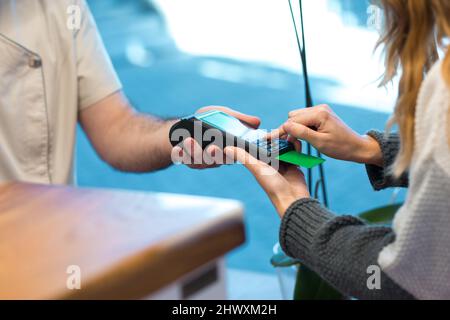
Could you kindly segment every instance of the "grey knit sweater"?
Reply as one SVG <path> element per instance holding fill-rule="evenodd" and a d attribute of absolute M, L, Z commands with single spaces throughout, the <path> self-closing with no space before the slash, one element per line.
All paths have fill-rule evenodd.
<path fill-rule="evenodd" d="M 416 114 L 416 149 L 409 175 L 405 175 L 398 179 L 394 179 L 387 169 L 393 162 L 398 152 L 400 144 L 398 135 L 394 134 L 388 137 L 372 130 L 369 134 L 378 141 L 381 147 L 384 161 L 383 167 L 366 166 L 370 181 L 376 190 L 397 186 L 410 188 L 406 203 L 397 214 L 393 224 L 393 228 L 367 225 L 361 220 L 352 216 L 336 216 L 313 199 L 303 199 L 296 202 L 285 213 L 280 230 L 280 242 L 283 249 L 288 255 L 300 259 L 302 263 L 318 273 L 321 277 L 347 296 L 362 299 L 450 299 L 450 154 L 447 136 L 447 127 L 450 119 L 446 119 L 450 102 L 449 90 L 442 78 L 439 63 L 430 72 L 422 87 Z M 373 265 L 381 267 L 381 289 L 368 289 L 368 267 Z"/>
<path fill-rule="evenodd" d="M 370 290 L 367 286 L 368 273 L 367 268 L 372 265 L 378 265 L 377 259 L 382 249 L 395 240 L 395 235 L 392 229 L 387 227 L 369 227 L 361 220 L 352 216 L 336 216 L 322 206 L 316 199 L 303 199 L 294 203 L 286 212 L 282 222 L 280 236 L 282 248 L 289 255 L 300 259 L 302 263 L 315 271 L 324 279 L 340 291 L 348 296 L 361 299 L 413 299 L 412 295 L 404 290 L 385 274 L 381 274 L 381 290 Z M 380 190 L 389 186 L 408 186 L 408 178 L 396 179 L 392 178 L 383 168 L 372 166 L 367 166 L 369 178 L 375 189 Z M 394 134 L 385 139 L 381 133 L 371 131 L 370 135 L 379 141 L 383 154 L 385 168 L 394 161 L 399 149 L 399 140 L 398 135 Z"/>

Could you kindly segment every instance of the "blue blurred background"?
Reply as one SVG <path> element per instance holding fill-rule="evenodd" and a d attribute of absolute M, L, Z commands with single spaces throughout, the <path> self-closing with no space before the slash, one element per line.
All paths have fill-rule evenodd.
<path fill-rule="evenodd" d="M 289 111 L 304 106 L 303 83 L 300 76 L 300 64 L 287 1 L 269 0 L 168 0 L 154 1 L 90 0 L 89 4 L 127 95 L 138 110 L 163 117 L 189 115 L 200 107 L 208 105 L 226 105 L 246 113 L 261 116 L 263 128 L 275 128 L 285 120 Z M 382 71 L 379 55 L 372 53 L 378 32 L 367 28 L 367 0 L 317 0 L 305 2 L 305 18 L 313 95 L 316 103 L 329 103 L 341 118 L 358 132 L 363 133 L 373 128 L 383 129 L 391 111 L 395 97 L 395 90 L 378 89 L 376 82 Z M 231 269 L 270 275 L 274 272 L 269 262 L 274 244 L 278 241 L 279 219 L 266 196 L 248 173 L 240 165 L 204 171 L 194 171 L 181 166 L 175 166 L 160 172 L 140 175 L 120 173 L 110 168 L 98 158 L 80 129 L 77 151 L 77 177 L 79 186 L 88 186 L 177 193 L 238 199 L 244 203 L 248 243 L 228 256 L 226 265 Z M 374 192 L 369 185 L 364 166 L 328 159 L 325 165 L 330 206 L 337 213 L 353 214 L 388 203 L 392 198 L 392 191 Z"/>

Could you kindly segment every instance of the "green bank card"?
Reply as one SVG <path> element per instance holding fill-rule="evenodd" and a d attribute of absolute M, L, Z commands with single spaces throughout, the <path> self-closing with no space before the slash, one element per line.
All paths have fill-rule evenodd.
<path fill-rule="evenodd" d="M 281 161 L 305 168 L 312 168 L 325 162 L 325 160 L 321 158 L 299 153 L 295 151 L 291 151 L 277 157 L 277 159 Z"/>

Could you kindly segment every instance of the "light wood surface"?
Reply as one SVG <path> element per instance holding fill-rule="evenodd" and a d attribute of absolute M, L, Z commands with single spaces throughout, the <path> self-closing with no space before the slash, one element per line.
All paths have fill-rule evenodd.
<path fill-rule="evenodd" d="M 171 283 L 182 276 L 223 255 L 244 242 L 244 231 L 241 205 L 234 201 L 164 194 L 155 194 L 84 189 L 12 183 L 0 186 L 0 299 L 133 299 L 143 297 Z M 67 269 L 71 264 L 81 267 L 82 290 L 68 290 L 66 284 L 68 276 Z"/>

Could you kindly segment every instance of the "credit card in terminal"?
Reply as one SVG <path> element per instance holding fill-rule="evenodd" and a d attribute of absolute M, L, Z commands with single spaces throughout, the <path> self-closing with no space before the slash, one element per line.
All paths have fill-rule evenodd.
<path fill-rule="evenodd" d="M 278 156 L 277 159 L 283 162 L 284 162 L 295 165 L 305 168 L 309 169 L 319 165 L 325 162 L 325 160 L 321 158 L 307 155 L 305 154 L 299 153 L 296 151 L 291 151 L 289 152 L 288 152 Z"/>
<path fill-rule="evenodd" d="M 239 119 L 220 111 L 210 111 L 205 113 L 199 114 L 184 118 L 173 126 L 170 131 L 170 140 L 173 146 L 177 145 L 188 137 L 192 137 L 205 149 L 208 145 L 213 144 L 217 145 L 221 149 L 227 146 L 235 146 L 243 148 L 253 156 L 260 160 L 270 164 L 275 163 L 275 160 L 292 164 L 306 168 L 312 168 L 324 162 L 321 158 L 310 156 L 296 152 L 293 144 L 285 140 L 280 139 L 266 140 L 267 131 L 254 129 L 244 125 Z"/>

